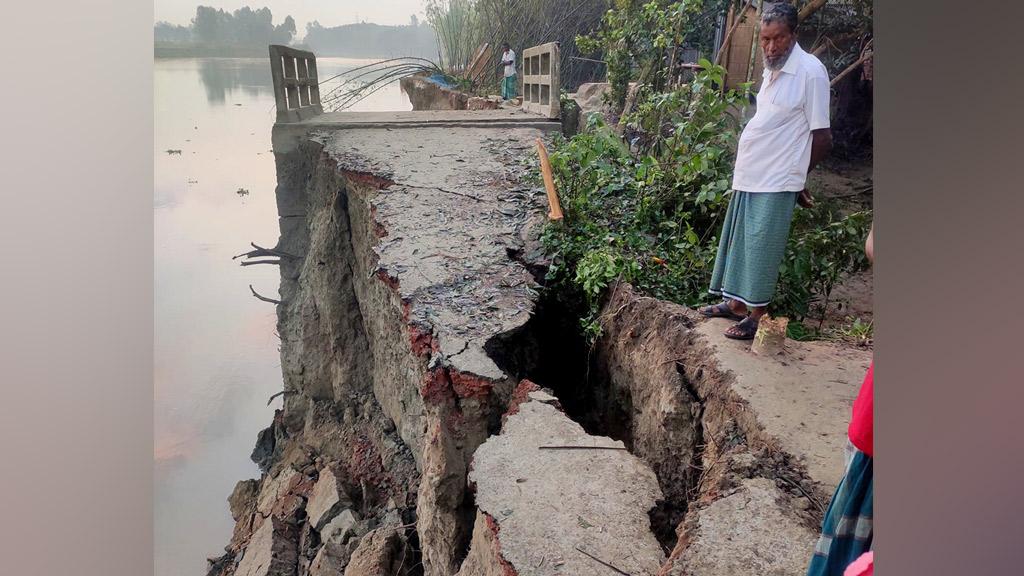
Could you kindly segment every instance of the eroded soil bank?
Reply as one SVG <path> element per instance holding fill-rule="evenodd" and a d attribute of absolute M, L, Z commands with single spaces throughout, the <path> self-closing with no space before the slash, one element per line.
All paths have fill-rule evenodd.
<path fill-rule="evenodd" d="M 825 391 L 816 389 L 814 362 L 826 351 L 795 347 L 783 357 L 754 359 L 714 337 L 720 330 L 684 308 L 637 295 L 627 286 L 616 287 L 603 313 L 604 336 L 592 348 L 577 338 L 572 315 L 541 295 L 544 263 L 535 240 L 545 209 L 542 191 L 524 179 L 534 140 L 546 132 L 535 126 L 487 128 L 476 115 L 472 126 L 275 128 L 280 236 L 281 302 L 277 305 L 284 393 L 283 407 L 259 438 L 253 456 L 264 472 L 260 478 L 240 482 L 228 501 L 238 525 L 224 556 L 210 562 L 209 575 L 575 574 L 604 573 L 621 564 L 636 574 L 799 574 L 805 565 L 814 531 L 835 479 L 814 472 L 841 466 L 841 448 L 828 457 L 842 430 L 801 429 L 763 391 L 807 386 L 808 415 L 842 422 L 846 395 L 852 399 L 862 358 L 840 357 L 850 374 Z M 643 557 L 603 542 L 635 542 Z"/>

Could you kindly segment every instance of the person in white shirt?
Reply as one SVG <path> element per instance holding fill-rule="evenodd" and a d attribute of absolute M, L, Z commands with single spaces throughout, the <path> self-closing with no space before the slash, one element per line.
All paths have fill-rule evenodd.
<path fill-rule="evenodd" d="M 827 155 L 832 145 L 829 117 L 829 78 L 824 65 L 814 56 L 804 51 L 796 42 L 797 10 L 790 4 L 781 2 L 763 9 L 759 37 L 764 60 L 764 78 L 757 96 L 756 113 L 743 130 L 738 144 L 730 202 L 723 227 L 709 291 L 724 298 L 722 303 L 702 308 L 706 317 L 723 317 L 740 321 L 724 334 L 733 339 L 751 339 L 775 292 L 781 261 L 784 255 L 795 205 L 811 207 L 814 201 L 806 188 L 807 173 Z"/>
<path fill-rule="evenodd" d="M 502 98 L 505 100 L 512 100 L 516 95 L 517 88 L 516 85 L 516 55 L 507 42 L 502 43 L 503 52 L 501 58 L 501 63 L 504 67 L 504 74 L 502 86 Z"/>

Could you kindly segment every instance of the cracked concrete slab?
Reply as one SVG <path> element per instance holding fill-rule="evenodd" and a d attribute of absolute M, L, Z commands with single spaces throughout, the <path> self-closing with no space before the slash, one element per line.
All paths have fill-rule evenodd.
<path fill-rule="evenodd" d="M 370 204 L 381 234 L 374 249 L 379 272 L 394 280 L 403 302 L 409 303 L 409 321 L 430 326 L 441 349 L 447 353 L 454 369 L 493 380 L 504 376 L 482 348 L 491 337 L 520 327 L 529 319 L 536 295 L 534 279 L 524 267 L 508 255 L 522 243 L 518 232 L 531 214 L 544 211 L 542 190 L 520 184 L 515 170 L 516 163 L 529 156 L 541 132 L 531 128 L 510 129 L 499 133 L 492 129 L 460 127 L 455 138 L 451 129 L 436 127 L 403 127 L 396 138 L 382 138 L 378 130 L 358 129 L 314 133 L 311 138 L 323 144 L 325 153 L 336 161 L 342 171 L 374 179 L 381 185 Z"/>
<path fill-rule="evenodd" d="M 624 449 L 623 443 L 604 437 L 591 436 L 552 404 L 553 397 L 535 390 L 513 415 L 508 417 L 500 435 L 490 437 L 475 453 L 469 481 L 476 486 L 476 504 L 485 518 L 477 522 L 477 530 L 491 530 L 491 535 L 475 533 L 473 545 L 492 548 L 491 552 L 479 550 L 469 552 L 473 560 L 464 566 L 461 576 L 495 573 L 533 575 L 561 574 L 565 575 L 613 573 L 603 562 L 633 575 L 655 574 L 666 557 L 650 528 L 648 512 L 662 496 L 655 475 L 647 465 Z M 555 449 L 551 446 L 591 447 L 591 449 Z M 505 565 L 505 572 L 495 571 Z"/>
<path fill-rule="evenodd" d="M 735 492 L 723 497 L 698 511 L 691 512 L 681 537 L 685 542 L 678 559 L 665 576 L 797 576 L 804 573 L 814 548 L 815 535 L 793 515 L 785 498 L 772 481 L 763 478 L 745 479 Z"/>
<path fill-rule="evenodd" d="M 716 359 L 720 368 L 733 374 L 732 388 L 755 412 L 766 433 L 777 439 L 781 447 L 804 463 L 809 476 L 822 484 L 827 492 L 833 491 L 841 478 L 844 468 L 844 449 L 852 404 L 871 360 L 871 351 L 844 348 L 825 342 L 800 342 L 786 340 L 786 353 L 775 357 L 761 357 L 750 352 L 750 343 L 731 340 L 723 335 L 731 324 L 728 320 L 716 319 L 702 322 L 695 328 L 716 350 Z"/>

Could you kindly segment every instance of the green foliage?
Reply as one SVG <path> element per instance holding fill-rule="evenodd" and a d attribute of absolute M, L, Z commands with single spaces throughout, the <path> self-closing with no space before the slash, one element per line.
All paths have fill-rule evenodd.
<path fill-rule="evenodd" d="M 811 210 L 798 210 L 795 216 L 785 257 L 780 267 L 780 275 L 775 304 L 778 311 L 796 320 L 804 320 L 809 314 L 811 304 L 818 300 L 822 303 L 822 321 L 833 289 L 843 275 L 864 270 L 870 265 L 864 252 L 864 241 L 871 224 L 871 212 L 857 212 L 844 217 L 827 203 L 822 203 Z"/>
<path fill-rule="evenodd" d="M 708 2 L 712 11 L 705 13 L 705 2 L 701 0 L 687 0 L 671 2 L 663 0 L 640 1 L 636 0 L 614 0 L 611 9 L 606 12 L 599 29 L 591 34 L 578 36 L 575 43 L 582 53 L 602 54 L 607 64 L 607 78 L 611 88 L 608 94 L 609 103 L 621 111 L 626 100 L 629 83 L 635 81 L 658 92 L 670 85 L 676 64 L 681 63 L 677 53 L 684 45 L 685 38 L 697 35 L 696 30 L 711 31 L 713 27 L 705 16 L 718 15 L 722 2 L 718 1 Z"/>
<path fill-rule="evenodd" d="M 636 135 L 631 146 L 594 115 L 583 133 L 555 143 L 550 159 L 565 218 L 547 228 L 543 238 L 546 248 L 555 258 L 548 277 L 553 283 L 579 290 L 584 294 L 590 311 L 583 321 L 593 337 L 593 321 L 605 289 L 616 280 L 627 281 L 654 297 L 690 304 L 698 303 L 706 292 L 717 245 L 717 229 L 726 206 L 738 123 L 725 111 L 745 98 L 744 92 L 721 92 L 717 87 L 723 70 L 706 62 L 707 70 L 698 74 L 694 82 L 668 93 L 650 95 L 627 120 Z"/>
<path fill-rule="evenodd" d="M 702 60 L 704 68 L 691 83 L 666 92 L 645 91 L 636 112 L 623 118 L 627 141 L 595 116 L 589 117 L 586 129 L 570 139 L 556 139 L 549 157 L 565 218 L 546 227 L 542 240 L 553 261 L 547 279 L 558 290 L 577 292 L 588 307 L 582 318 L 584 331 L 593 339 L 599 334 L 596 319 L 606 288 L 616 281 L 626 281 L 650 296 L 692 306 L 705 301 L 717 250 L 717 237 L 728 202 L 739 123 L 729 111 L 746 100 L 748 87 L 735 91 L 721 91 L 723 68 Z M 819 202 L 815 209 L 798 209 L 782 267 L 773 313 L 791 317 L 791 337 L 815 338 L 819 331 L 806 330 L 801 323 L 815 299 L 827 301 L 841 276 L 867 266 L 862 246 L 872 217 L 867 211 L 843 216 L 828 202 Z"/>
<path fill-rule="evenodd" d="M 636 107 L 619 120 L 620 133 L 606 126 L 598 116 L 589 116 L 585 130 L 569 139 L 556 139 L 549 157 L 565 218 L 546 227 L 542 239 L 552 262 L 547 279 L 551 288 L 586 304 L 580 314 L 583 331 L 593 340 L 599 335 L 598 311 L 608 287 L 616 281 L 628 282 L 647 295 L 691 306 L 707 301 L 707 290 L 716 257 L 720 227 L 729 201 L 736 143 L 742 125 L 735 112 L 744 106 L 750 95 L 750 84 L 723 91 L 725 69 L 701 58 L 701 69 L 688 84 L 676 85 L 672 69 L 676 50 L 699 26 L 704 2 L 693 0 L 679 2 L 615 0 L 596 33 L 576 38 L 579 50 L 590 53 L 602 52 L 608 65 L 611 99 L 621 109 L 630 81 L 639 82 Z M 863 241 L 872 217 L 867 211 L 843 216 L 833 205 L 819 201 L 817 207 L 796 212 L 772 313 L 791 317 L 789 336 L 799 339 L 820 338 L 822 329 L 808 329 L 803 322 L 816 299 L 826 303 L 842 274 L 864 269 Z"/>
<path fill-rule="evenodd" d="M 868 346 L 872 343 L 873 337 L 873 321 L 863 321 L 860 317 L 853 318 L 846 316 L 844 324 L 840 326 L 828 331 L 832 337 L 840 340 L 854 343 L 863 346 Z"/>

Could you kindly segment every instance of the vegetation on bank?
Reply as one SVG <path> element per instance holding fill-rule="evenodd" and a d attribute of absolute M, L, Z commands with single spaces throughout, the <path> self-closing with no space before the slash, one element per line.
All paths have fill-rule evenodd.
<path fill-rule="evenodd" d="M 558 42 L 561 48 L 560 75 L 563 87 L 573 88 L 584 82 L 603 80 L 605 72 L 603 63 L 592 59 L 581 59 L 582 54 L 574 42 L 575 38 L 596 28 L 608 7 L 608 0 L 428 0 L 426 7 L 426 18 L 436 32 L 438 51 L 437 62 L 454 84 L 469 92 L 483 95 L 496 93 L 503 70 L 498 66 L 501 43 L 506 42 L 520 56 L 525 48 L 550 42 Z M 492 57 L 480 75 L 470 78 L 468 72 L 471 62 L 479 47 L 486 43 L 492 47 Z"/>
<path fill-rule="evenodd" d="M 599 334 L 597 315 L 608 287 L 616 280 L 626 281 L 651 296 L 691 306 L 710 300 L 707 291 L 717 249 L 718 237 L 728 202 L 742 108 L 748 104 L 750 85 L 723 91 L 725 69 L 702 58 L 701 68 L 688 83 L 676 82 L 672 47 L 678 47 L 705 7 L 701 1 L 631 3 L 624 0 L 604 18 L 599 32 L 578 42 L 589 50 L 600 50 L 611 62 L 621 60 L 618 76 L 612 76 L 611 105 L 624 104 L 625 94 L 617 92 L 630 82 L 640 82 L 635 104 L 613 128 L 592 115 L 581 134 L 555 140 L 550 158 L 565 218 L 546 227 L 542 241 L 553 263 L 548 272 L 549 287 L 561 293 L 565 301 L 581 300 L 585 309 L 580 311 L 582 326 L 591 340 Z M 813 303 L 825 304 L 842 275 L 863 270 L 867 265 L 862 246 L 872 218 L 870 212 L 842 213 L 836 204 L 819 198 L 814 209 L 797 209 L 772 312 L 798 320 L 809 319 Z M 805 338 L 815 335 L 800 322 L 792 322 L 791 336 Z"/>

